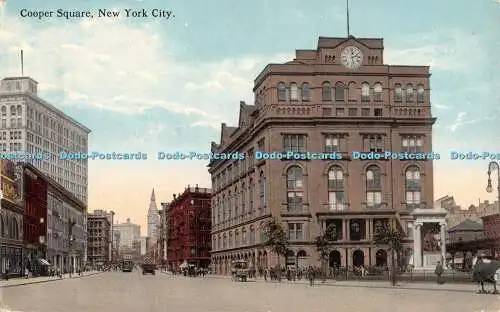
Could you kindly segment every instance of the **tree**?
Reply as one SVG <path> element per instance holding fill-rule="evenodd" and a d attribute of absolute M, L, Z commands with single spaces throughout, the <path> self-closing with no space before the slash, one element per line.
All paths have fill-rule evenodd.
<path fill-rule="evenodd" d="M 380 224 L 376 225 L 374 233 L 374 244 L 379 245 L 388 246 L 390 254 L 391 260 L 391 282 L 393 286 L 396 286 L 396 272 L 397 274 L 396 265 L 396 253 L 402 250 L 402 243 L 405 238 L 404 233 L 400 230 L 399 226 L 397 219 L 392 219 L 389 223 L 385 224 Z"/>
<path fill-rule="evenodd" d="M 263 246 L 269 248 L 272 252 L 276 253 L 278 260 L 278 271 L 277 273 L 278 281 L 281 281 L 281 257 L 286 255 L 288 248 L 288 236 L 282 225 L 276 218 L 272 218 L 265 224 L 264 229 L 266 236 Z"/>
<path fill-rule="evenodd" d="M 336 227 L 334 224 L 330 224 L 323 233 L 322 233 L 315 238 L 315 245 L 320 258 L 323 270 L 324 277 L 326 277 L 326 262 L 328 259 L 330 250 L 329 246 L 331 241 L 335 241 L 337 239 L 338 235 Z"/>

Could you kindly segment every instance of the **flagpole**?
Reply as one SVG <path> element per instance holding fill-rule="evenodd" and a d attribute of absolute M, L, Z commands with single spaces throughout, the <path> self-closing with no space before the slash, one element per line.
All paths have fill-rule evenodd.
<path fill-rule="evenodd" d="M 346 18 L 347 26 L 347 35 L 349 38 L 350 34 L 350 28 L 349 11 L 349 0 L 346 0 L 346 16 L 347 20 Z"/>
<path fill-rule="evenodd" d="M 24 77 L 24 58 L 23 51 L 22 48 L 20 52 L 21 60 L 21 76 Z"/>

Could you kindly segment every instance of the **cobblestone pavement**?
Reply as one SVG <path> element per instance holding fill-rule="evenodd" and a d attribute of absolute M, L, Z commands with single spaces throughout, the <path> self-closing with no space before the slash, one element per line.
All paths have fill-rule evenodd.
<path fill-rule="evenodd" d="M 475 285 L 442 285 L 420 284 L 404 285 L 394 288 L 381 282 L 377 283 L 341 282 L 327 286 L 321 285 L 311 287 L 304 283 L 267 283 L 262 281 L 234 282 L 226 278 L 192 278 L 167 274 L 143 275 L 139 273 L 108 272 L 84 278 L 66 279 L 59 282 L 28 285 L 1 289 L 4 305 L 13 311 L 36 312 L 88 312 L 113 311 L 204 312 L 325 312 L 329 311 L 342 312 L 388 312 L 441 312 L 446 311 L 469 312 L 500 312 L 500 298 L 496 295 L 481 295 L 474 293 Z"/>
<path fill-rule="evenodd" d="M 3 288 L 19 286 L 30 284 L 35 284 L 51 282 L 62 280 L 58 277 L 52 277 L 40 276 L 42 277 L 24 278 L 12 278 L 8 280 L 0 280 L 0 288 Z M 84 272 L 80 275 L 76 274 L 72 274 L 71 277 L 72 278 L 80 278 L 97 274 L 102 273 L 97 271 L 87 271 L 89 272 Z M 61 279 L 66 279 L 70 277 L 69 274 L 65 274 Z"/>

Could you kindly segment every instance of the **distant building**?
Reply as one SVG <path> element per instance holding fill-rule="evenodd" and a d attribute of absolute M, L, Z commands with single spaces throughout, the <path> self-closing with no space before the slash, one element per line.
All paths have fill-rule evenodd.
<path fill-rule="evenodd" d="M 482 223 L 482 217 L 498 213 L 498 201 L 494 202 L 485 201 L 477 205 L 470 205 L 468 209 L 463 209 L 457 204 L 452 196 L 445 196 L 435 201 L 435 207 L 439 207 L 444 209 L 448 211 L 447 220 L 448 228 L 454 227 L 466 220 L 470 220 L 475 222 Z"/>
<path fill-rule="evenodd" d="M 125 250 L 129 250 L 134 248 L 134 242 L 139 241 L 140 235 L 140 225 L 135 224 L 131 223 L 130 219 L 128 218 L 125 223 L 118 224 L 113 227 L 115 227 L 115 231 L 119 233 L 120 240 L 119 241 L 119 247 L 120 251 Z"/>
<path fill-rule="evenodd" d="M 183 193 L 177 196 L 174 194 L 173 199 L 170 205 L 169 235 L 167 245 L 167 261 L 170 270 L 179 270 L 179 266 L 185 262 L 201 267 L 208 267 L 210 263 L 211 237 L 211 189 L 188 186 Z"/>
<path fill-rule="evenodd" d="M 159 214 L 156 202 L 154 188 L 151 195 L 147 218 L 148 223 L 147 232 L 147 237 L 150 237 L 152 242 L 156 242 L 157 238 L 157 232 L 159 225 Z"/>
<path fill-rule="evenodd" d="M 111 259 L 112 251 L 112 222 L 111 222 L 113 213 L 108 213 L 102 210 L 96 210 L 92 213 L 89 213 L 87 217 L 87 237 L 88 241 L 87 246 L 87 252 L 88 262 L 93 265 L 100 264 L 109 263 L 113 260 Z"/>
<path fill-rule="evenodd" d="M 167 247 L 169 227 L 170 213 L 170 203 L 161 203 L 161 208 L 159 212 L 160 218 L 159 236 L 157 241 L 158 249 L 157 259 L 160 261 L 157 261 L 163 265 L 167 264 Z"/>
<path fill-rule="evenodd" d="M 144 237 L 140 237 L 139 242 L 140 240 L 140 255 L 143 256 L 148 255 L 148 254 L 150 250 L 151 238 L 146 236 L 142 236 Z"/>
<path fill-rule="evenodd" d="M 491 251 L 491 255 L 498 258 L 500 257 L 500 213 L 496 213 L 498 214 L 494 214 L 482 217 L 484 227 L 485 237 L 492 242 Z"/>

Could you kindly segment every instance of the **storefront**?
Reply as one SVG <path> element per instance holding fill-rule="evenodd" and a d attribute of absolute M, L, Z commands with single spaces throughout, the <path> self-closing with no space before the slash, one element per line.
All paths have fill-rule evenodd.
<path fill-rule="evenodd" d="M 23 248 L 20 246 L 11 246 L 2 244 L 0 248 L 0 263 L 2 275 L 8 274 L 10 278 L 11 277 L 21 276 L 23 271 Z"/>

